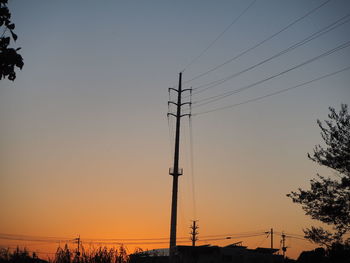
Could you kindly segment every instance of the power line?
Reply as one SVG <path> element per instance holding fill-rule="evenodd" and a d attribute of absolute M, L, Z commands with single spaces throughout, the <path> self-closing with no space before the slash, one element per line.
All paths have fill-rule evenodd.
<path fill-rule="evenodd" d="M 257 232 L 250 234 L 249 235 L 248 232 L 242 234 L 228 235 L 215 235 L 207 236 L 203 236 L 204 239 L 199 239 L 198 242 L 208 242 L 221 241 L 233 239 L 243 239 L 255 237 L 265 235 L 265 232 Z M 140 242 L 124 242 L 102 241 L 94 241 L 86 239 L 82 239 L 82 242 L 84 242 L 88 244 L 107 245 L 119 245 L 117 246 L 124 245 L 154 245 L 167 244 L 168 242 L 169 241 L 162 240 L 158 241 Z M 26 250 L 28 252 L 33 252 L 39 254 L 55 255 L 57 253 L 53 252 L 45 252 Z M 190 242 L 187 240 L 178 240 L 177 243 L 182 244 L 186 244 Z M 10 248 L 12 246 L 6 246 L 2 245 L 2 247 L 6 247 Z M 15 246 L 18 247 L 20 246 Z"/>
<path fill-rule="evenodd" d="M 142 245 L 161 244 L 168 244 L 168 241 L 161 241 L 163 240 L 157 241 L 137 242 L 127 242 L 99 241 L 87 241 L 84 239 L 81 241 L 92 244 L 109 245 Z M 260 234 L 251 235 L 233 236 L 227 236 L 215 238 L 199 239 L 198 241 L 204 242 L 213 241 L 223 240 L 232 239 L 247 238 L 259 236 L 263 235 L 266 233 L 262 233 Z M 191 241 L 187 240 L 177 240 L 177 243 L 188 243 Z"/>
<path fill-rule="evenodd" d="M 13 240 L 23 241 L 42 240 L 49 241 L 47 242 L 54 241 L 65 241 L 67 240 L 72 242 L 76 242 L 78 238 L 61 237 L 58 239 L 58 237 L 35 236 L 27 235 L 22 235 L 10 234 L 0 233 L 0 239 L 5 239 L 8 237 L 12 237 Z M 202 238 L 217 238 L 236 237 L 238 238 L 243 237 L 247 237 L 257 235 L 261 235 L 266 234 L 266 231 L 260 230 L 254 231 L 249 231 L 233 233 L 227 233 L 208 235 L 203 235 Z M 167 240 L 169 237 L 158 237 L 154 238 L 80 238 L 85 242 L 98 242 L 100 243 L 106 241 L 119 241 L 123 240 L 128 241 L 142 241 Z M 178 239 L 188 239 L 187 235 L 186 237 L 178 237 Z M 55 237 L 57 240 L 53 240 Z"/>
<path fill-rule="evenodd" d="M 210 48 L 226 33 L 241 17 L 255 4 L 257 0 L 253 0 L 239 15 L 213 40 L 201 53 L 194 58 L 183 68 L 182 72 L 183 72 L 190 66 L 195 62 L 203 55 L 204 55 L 206 51 Z"/>
<path fill-rule="evenodd" d="M 196 190 L 195 183 L 195 177 L 194 158 L 194 148 L 193 143 L 194 145 L 193 138 L 193 131 L 192 118 L 190 114 L 189 120 L 189 124 L 190 140 L 190 158 L 191 162 L 190 167 L 191 165 L 191 172 L 192 190 L 192 194 L 193 212 L 193 216 L 195 220 L 197 216 L 196 207 L 196 195 L 195 188 Z M 192 112 L 191 113 L 192 115 Z"/>
<path fill-rule="evenodd" d="M 16 234 L 0 233 L 0 236 L 5 237 L 13 237 L 26 238 L 43 239 L 53 240 L 54 239 L 58 240 L 71 239 L 73 240 L 75 238 L 65 237 L 48 236 L 40 236 L 26 235 Z"/>
<path fill-rule="evenodd" d="M 270 232 L 267 232 L 267 234 L 262 240 L 262 241 L 257 244 L 256 247 L 259 247 L 269 238 Z"/>
<path fill-rule="evenodd" d="M 190 82 L 206 75 L 214 71 L 231 62 L 235 60 L 249 52 L 255 49 L 273 38 L 291 27 L 295 24 L 307 17 L 318 10 L 331 1 L 332 0 L 327 0 L 315 8 L 309 11 L 305 14 L 292 22 L 275 33 L 266 38 L 258 43 L 247 49 L 246 49 L 237 55 L 230 59 L 218 65 L 211 69 L 207 70 L 207 71 L 196 76 L 189 80 L 183 82 L 184 84 Z"/>
<path fill-rule="evenodd" d="M 309 239 L 305 238 L 304 235 L 295 234 L 291 233 L 284 233 L 279 232 L 280 234 L 284 234 L 285 236 L 285 237 L 301 240 L 306 241 L 312 243 Z M 347 68 L 350 69 L 350 66 Z"/>
<path fill-rule="evenodd" d="M 293 236 L 287 235 L 285 236 L 289 238 L 296 239 L 306 241 L 311 243 L 311 241 L 307 239 Z"/>
<path fill-rule="evenodd" d="M 233 234 L 229 234 L 213 235 L 201 236 L 205 239 L 199 239 L 198 242 L 202 242 L 220 241 L 234 239 L 242 239 L 260 236 L 265 235 L 265 232 L 255 232 L 251 231 L 249 232 L 245 232 Z M 82 241 L 88 244 L 111 245 L 142 245 L 163 244 L 167 244 L 169 241 L 162 240 L 158 241 L 138 242 L 131 242 L 101 241 L 104 240 L 110 240 L 108 239 L 82 239 Z M 38 251 L 26 250 L 28 252 L 33 252 L 39 254 L 51 254 L 53 255 L 57 253 L 53 252 L 42 252 Z M 177 243 L 185 244 L 190 242 L 188 240 L 178 240 Z M 15 248 L 20 246 L 13 247 L 15 246 L 9 246 L 1 245 L 1 247 Z M 3 234 L 3 236 L 17 236 L 15 235 L 7 234 Z M 22 238 L 25 237 L 22 235 L 16 235 Z M 48 237 L 40 237 L 43 239 L 48 239 Z M 77 241 L 74 238 L 73 241 Z M 142 239 L 145 240 L 147 239 Z"/>
<path fill-rule="evenodd" d="M 265 233 L 261 233 L 261 234 L 250 235 L 242 236 L 229 236 L 221 238 L 202 239 L 198 239 L 198 242 L 202 242 L 215 241 L 223 240 L 236 239 L 248 238 L 260 236 L 265 235 Z"/>
<path fill-rule="evenodd" d="M 8 237 L 0 236 L 0 239 L 3 240 L 25 241 L 36 242 L 55 243 L 62 242 L 72 242 L 70 243 L 76 242 L 76 239 L 65 239 L 53 240 L 49 240 L 42 238 L 43 239 L 38 238 L 36 239 L 32 238 L 14 237 Z M 169 238 L 165 237 L 163 238 L 128 238 L 120 238 L 102 239 L 96 238 L 92 239 L 92 238 L 81 239 L 87 242 L 93 242 L 116 241 L 124 240 L 127 241 L 134 241 L 161 240 L 166 240 Z M 180 237 L 180 239 L 187 239 L 187 237 Z"/>
<path fill-rule="evenodd" d="M 245 104 L 253 102 L 269 97 L 300 87 L 304 86 L 313 82 L 329 77 L 340 73 L 346 71 L 350 69 L 350 66 L 347 67 L 342 69 L 334 72 L 311 80 L 300 84 L 295 86 L 284 89 L 265 95 L 252 99 L 239 103 L 234 104 L 218 108 L 206 111 L 193 114 L 193 116 L 201 115 L 212 112 L 219 111 L 235 107 Z"/>
<path fill-rule="evenodd" d="M 277 232 L 275 233 L 280 234 L 284 233 L 286 235 L 291 236 L 295 236 L 299 237 L 304 238 L 304 235 L 292 233 L 281 232 Z"/>
<path fill-rule="evenodd" d="M 44 239 L 26 238 L 16 237 L 12 237 L 0 236 L 0 239 L 5 240 L 22 241 L 40 242 L 51 243 L 68 242 L 66 243 L 72 242 L 75 240 L 73 239 L 56 239 L 58 240 L 51 239 L 53 240 Z"/>
<path fill-rule="evenodd" d="M 333 53 L 341 50 L 348 47 L 350 45 L 350 41 L 348 41 L 344 43 L 315 57 L 314 57 L 299 64 L 288 69 L 266 78 L 258 81 L 252 84 L 247 85 L 235 90 L 227 92 L 217 95 L 200 100 L 194 103 L 202 102 L 203 101 L 207 101 L 194 106 L 195 107 L 200 107 L 205 105 L 222 99 L 237 93 L 242 92 L 242 91 L 253 87 L 270 80 L 294 70 L 324 57 L 333 54 Z"/>
<path fill-rule="evenodd" d="M 305 44 L 343 25 L 349 22 L 350 18 L 342 22 L 341 21 L 350 16 L 350 14 L 348 14 L 334 22 L 321 29 L 309 36 L 298 42 L 279 52 L 274 55 L 255 64 L 245 69 L 230 75 L 224 78 L 210 82 L 206 84 L 203 84 L 192 89 L 195 90 L 201 89 L 198 92 L 194 91 L 194 95 L 201 93 L 209 89 L 217 86 L 229 80 L 249 71 L 270 61 Z"/>
<path fill-rule="evenodd" d="M 161 244 L 167 244 L 170 242 L 166 241 L 156 241 L 138 242 L 129 242 L 105 241 L 85 241 L 83 238 L 82 241 L 91 244 L 108 245 L 144 245 Z M 177 243 L 185 243 L 190 242 L 187 240 L 177 240 Z"/>
<path fill-rule="evenodd" d="M 67 237 L 59 239 L 52 239 L 52 237 L 34 236 L 17 235 L 9 234 L 0 234 L 0 239 L 5 240 L 24 241 L 37 242 L 37 241 L 50 243 L 65 242 L 65 241 L 70 242 L 76 242 L 76 238 L 69 238 Z M 98 243 L 118 241 L 155 241 L 159 240 L 160 241 L 170 239 L 167 237 L 159 237 L 155 238 L 80 238 L 85 242 L 92 243 L 96 242 Z M 260 234 L 261 232 L 254 231 L 256 232 L 245 232 L 230 234 L 208 235 L 201 236 L 205 238 L 216 237 L 237 236 L 242 237 L 247 235 L 256 234 Z M 188 239 L 188 237 L 177 237 L 177 239 Z"/>
<path fill-rule="evenodd" d="M 254 232 L 249 232 L 234 234 L 230 233 L 226 234 L 214 235 L 210 235 L 200 236 L 206 238 L 212 237 L 210 238 L 230 237 L 242 237 L 254 235 L 261 235 L 265 234 L 265 231 L 258 231 Z"/>

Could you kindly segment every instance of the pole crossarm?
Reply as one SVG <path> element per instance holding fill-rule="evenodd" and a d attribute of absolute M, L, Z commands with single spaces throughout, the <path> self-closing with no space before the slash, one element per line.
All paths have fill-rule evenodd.
<path fill-rule="evenodd" d="M 190 89 L 184 89 L 179 92 L 181 93 L 187 91 L 188 91 L 192 92 L 192 88 L 188 88 Z M 180 91 L 174 88 L 168 88 L 169 91 L 172 90 L 176 92 L 178 92 Z"/>
<path fill-rule="evenodd" d="M 171 91 L 172 90 L 176 92 L 178 92 L 178 90 L 174 88 L 170 88 L 167 90 Z"/>
<path fill-rule="evenodd" d="M 189 113 L 187 114 L 183 114 L 179 116 L 181 118 L 186 116 L 190 117 L 193 115 Z M 167 113 L 167 116 L 172 116 L 177 118 L 178 116 L 175 114 L 171 113 Z"/>
<path fill-rule="evenodd" d="M 192 105 L 192 102 L 184 102 L 183 104 L 182 102 L 180 106 L 187 105 Z M 178 104 L 176 102 L 172 101 L 168 101 L 168 105 L 171 104 L 173 104 L 177 106 Z"/>
<path fill-rule="evenodd" d="M 172 101 L 168 101 L 168 105 L 171 104 L 173 104 L 177 106 L 178 104 L 177 103 Z"/>
<path fill-rule="evenodd" d="M 190 91 L 192 94 L 192 88 L 188 88 L 190 89 L 184 89 L 180 92 Z"/>
<path fill-rule="evenodd" d="M 172 113 L 167 113 L 167 116 L 171 116 L 176 117 L 178 116 Z"/>

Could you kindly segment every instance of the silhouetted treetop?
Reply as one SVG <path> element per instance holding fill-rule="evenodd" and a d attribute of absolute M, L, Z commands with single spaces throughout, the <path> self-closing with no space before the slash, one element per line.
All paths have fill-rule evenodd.
<path fill-rule="evenodd" d="M 321 130 L 321 136 L 328 147 L 324 148 L 318 144 L 315 148 L 312 156 L 308 153 L 308 157 L 312 160 L 322 165 L 329 167 L 338 171 L 339 173 L 344 174 L 348 177 L 350 176 L 350 116 L 347 111 L 347 105 L 343 104 L 339 113 L 339 115 L 333 108 L 329 108 L 330 112 L 328 116 L 330 120 L 325 121 L 326 126 L 323 125 L 321 121 L 317 121 L 319 126 Z"/>
<path fill-rule="evenodd" d="M 14 32 L 15 24 L 11 22 L 11 14 L 7 6 L 8 0 L 0 0 L 0 32 L 2 31 L 0 39 L 0 79 L 7 78 L 12 81 L 16 78 L 15 67 L 22 69 L 23 65 L 23 59 L 21 55 L 17 53 L 20 49 L 9 48 L 11 37 L 15 41 L 17 40 L 17 36 Z M 8 33 L 12 36 L 8 36 L 7 32 Z"/>
<path fill-rule="evenodd" d="M 314 149 L 313 154 L 308 154 L 308 157 L 313 161 L 321 165 L 334 169 L 339 179 L 327 178 L 317 174 L 317 178 L 310 181 L 310 190 L 304 190 L 299 188 L 297 192 L 292 192 L 286 196 L 292 198 L 293 202 L 301 204 L 304 211 L 314 219 L 318 220 L 326 224 L 333 226 L 334 232 L 332 233 L 322 228 L 314 227 L 304 230 L 305 237 L 316 243 L 331 247 L 333 243 L 344 243 L 343 236 L 350 231 L 350 117 L 347 105 L 342 104 L 338 114 L 334 108 L 330 107 L 329 120 L 325 120 L 325 124 L 318 120 L 318 124 L 321 130 L 322 139 L 324 140 L 325 146 L 317 145 Z"/>

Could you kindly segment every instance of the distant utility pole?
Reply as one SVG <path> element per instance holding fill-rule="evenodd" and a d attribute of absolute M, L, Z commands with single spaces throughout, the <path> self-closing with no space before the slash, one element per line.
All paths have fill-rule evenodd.
<path fill-rule="evenodd" d="M 80 234 L 79 237 L 75 239 L 77 242 L 77 252 L 76 254 L 79 258 L 80 254 L 80 242 L 81 244 Z"/>
<path fill-rule="evenodd" d="M 283 258 L 285 258 L 287 248 L 285 242 L 286 235 L 282 232 L 282 244 Z"/>
<path fill-rule="evenodd" d="M 174 252 L 176 245 L 176 237 L 177 215 L 177 206 L 178 184 L 178 177 L 183 174 L 183 170 L 179 166 L 179 157 L 180 135 L 180 126 L 181 118 L 185 116 L 190 116 L 190 114 L 182 114 L 181 111 L 182 106 L 187 105 L 185 104 L 191 105 L 191 102 L 186 102 L 182 103 L 182 93 L 186 91 L 191 91 L 191 89 L 186 89 L 182 90 L 182 71 L 179 74 L 179 80 L 178 89 L 169 88 L 169 92 L 173 91 L 177 92 L 177 102 L 169 101 L 168 104 L 173 104 L 177 107 L 176 114 L 168 113 L 168 116 L 174 116 L 176 119 L 175 147 L 174 152 L 174 161 L 173 168 L 169 168 L 169 174 L 173 176 L 172 198 L 171 215 L 170 240 L 169 254 L 170 258 L 170 262 L 173 262 Z"/>
<path fill-rule="evenodd" d="M 195 244 L 198 239 L 198 234 L 199 234 L 197 230 L 199 228 L 197 224 L 196 226 L 196 222 L 198 221 L 194 220 L 193 219 L 193 224 L 190 226 L 191 232 L 190 231 L 191 236 L 192 246 L 195 246 Z"/>
<path fill-rule="evenodd" d="M 273 249 L 273 229 L 272 227 L 270 231 L 271 239 L 271 249 Z"/>

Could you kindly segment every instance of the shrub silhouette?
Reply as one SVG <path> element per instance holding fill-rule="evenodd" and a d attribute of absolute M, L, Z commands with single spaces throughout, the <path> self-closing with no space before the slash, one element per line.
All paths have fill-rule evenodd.
<path fill-rule="evenodd" d="M 36 253 L 33 253 L 31 257 L 29 253 L 26 249 L 21 250 L 17 247 L 12 253 L 9 249 L 0 249 L 0 263 L 19 263 L 17 262 L 24 263 L 46 263 L 48 262 L 37 257 Z"/>
<path fill-rule="evenodd" d="M 115 248 L 100 247 L 86 252 L 82 246 L 82 251 L 83 252 L 79 253 L 75 250 L 70 250 L 66 244 L 63 248 L 58 248 L 54 258 L 53 263 L 128 263 L 129 259 L 125 248 L 121 245 L 119 249 Z"/>

